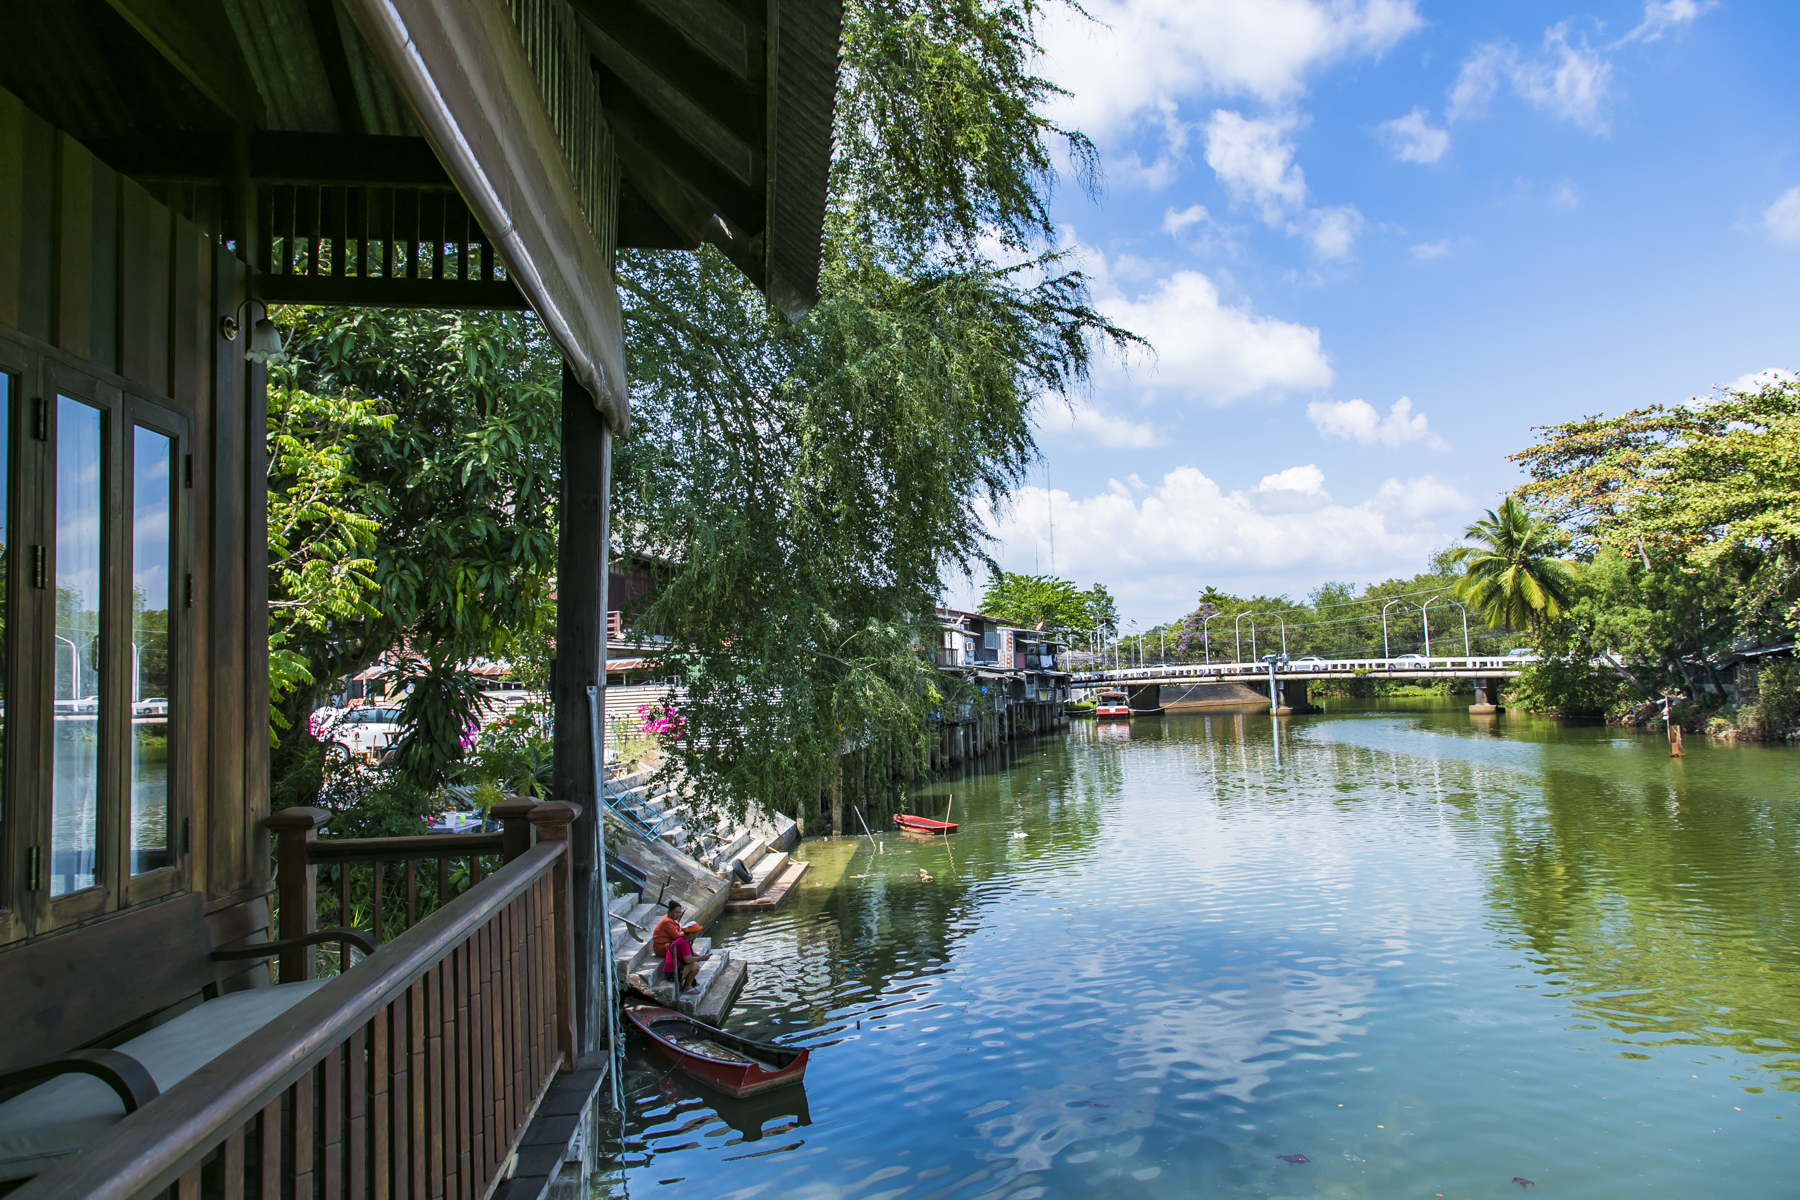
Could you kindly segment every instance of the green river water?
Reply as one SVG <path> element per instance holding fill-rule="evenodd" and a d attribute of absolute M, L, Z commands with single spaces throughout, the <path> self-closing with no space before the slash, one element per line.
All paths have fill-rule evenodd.
<path fill-rule="evenodd" d="M 1786 748 L 1724 746 L 1693 737 L 1677 761 L 1659 737 L 1522 716 L 1471 718 L 1461 703 L 1341 701 L 1321 716 L 1173 715 L 1095 726 L 1019 746 L 992 770 L 940 783 L 916 797 L 914 810 L 940 816 L 952 792 L 960 832 L 934 841 L 900 834 L 806 842 L 807 883 L 782 911 L 722 920 L 714 937 L 753 965 L 731 1029 L 814 1049 L 804 1086 L 739 1103 L 709 1094 L 634 1047 L 622 1147 L 593 1183 L 596 1196 L 893 1200 L 1067 1197 L 1800 1197 L 1800 756 Z"/>

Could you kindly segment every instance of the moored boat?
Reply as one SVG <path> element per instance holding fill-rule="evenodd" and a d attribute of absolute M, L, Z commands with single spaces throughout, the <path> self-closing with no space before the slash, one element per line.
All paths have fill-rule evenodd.
<path fill-rule="evenodd" d="M 1101 691 L 1096 698 L 1095 716 L 1099 719 L 1128 719 L 1133 715 L 1126 692 L 1120 691 Z"/>
<path fill-rule="evenodd" d="M 708 1026 L 679 1013 L 653 1005 L 633 1005 L 623 1010 L 633 1025 L 651 1041 L 659 1053 L 687 1075 L 740 1099 L 802 1080 L 810 1051 L 747 1039 Z"/>
<path fill-rule="evenodd" d="M 952 832 L 958 829 L 957 823 L 939 820 L 902 813 L 896 813 L 893 818 L 895 823 L 903 829 L 921 833 L 936 834 Z"/>

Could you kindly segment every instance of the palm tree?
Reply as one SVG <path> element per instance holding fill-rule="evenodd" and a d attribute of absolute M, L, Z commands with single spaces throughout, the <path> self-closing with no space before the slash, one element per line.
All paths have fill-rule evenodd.
<path fill-rule="evenodd" d="M 1465 572 L 1453 589 L 1457 598 L 1483 611 L 1492 628 L 1527 627 L 1536 631 L 1544 621 L 1560 617 L 1574 598 L 1574 566 L 1550 554 L 1557 540 L 1553 525 L 1535 518 L 1516 498 L 1508 496 L 1499 507 L 1465 529 L 1464 538 L 1473 544 L 1455 548 L 1450 560 L 1462 564 Z"/>

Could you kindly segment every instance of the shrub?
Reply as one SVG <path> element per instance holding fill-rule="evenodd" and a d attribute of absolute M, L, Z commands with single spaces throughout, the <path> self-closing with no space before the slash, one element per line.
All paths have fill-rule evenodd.
<path fill-rule="evenodd" d="M 1523 667 L 1519 677 L 1506 691 L 1507 705 L 1526 711 L 1566 716 L 1605 716 L 1617 709 L 1621 702 L 1629 698 L 1625 682 L 1609 671 L 1596 669 L 1585 661 L 1551 658 Z"/>

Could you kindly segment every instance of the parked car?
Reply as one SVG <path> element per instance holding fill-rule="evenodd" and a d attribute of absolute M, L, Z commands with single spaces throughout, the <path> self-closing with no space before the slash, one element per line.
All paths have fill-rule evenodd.
<path fill-rule="evenodd" d="M 325 744 L 327 754 L 338 761 L 347 761 L 351 756 L 366 755 L 382 756 L 397 742 L 402 732 L 399 708 L 370 706 L 349 709 L 320 721 L 316 736 Z"/>
<path fill-rule="evenodd" d="M 1317 655 L 1307 655 L 1300 658 L 1292 660 L 1288 664 L 1291 669 L 1300 670 L 1327 670 L 1330 666 L 1329 660 Z"/>
<path fill-rule="evenodd" d="M 1509 650 L 1505 656 L 1506 659 L 1515 661 L 1532 662 L 1540 661 L 1540 656 L 1533 649 L 1520 647 Z"/>
<path fill-rule="evenodd" d="M 141 699 L 133 704 L 132 710 L 133 716 L 167 716 L 169 712 L 169 703 L 166 697 L 151 697 Z"/>
<path fill-rule="evenodd" d="M 1429 660 L 1424 655 L 1417 653 L 1407 653 L 1395 657 L 1392 661 L 1396 662 L 1428 664 Z"/>

